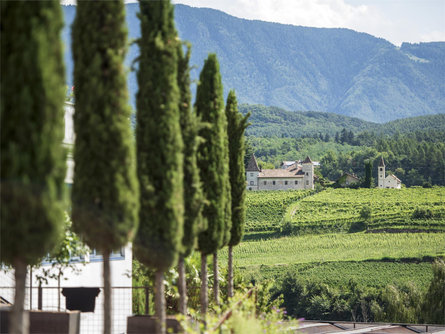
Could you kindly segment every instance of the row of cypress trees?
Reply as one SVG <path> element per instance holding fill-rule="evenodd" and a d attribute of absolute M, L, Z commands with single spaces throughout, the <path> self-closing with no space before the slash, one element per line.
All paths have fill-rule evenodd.
<path fill-rule="evenodd" d="M 174 26 L 173 8 L 169 1 L 140 1 L 141 34 L 138 79 L 136 143 L 131 133 L 127 87 L 123 63 L 127 46 L 124 5 L 122 0 L 96 2 L 79 1 L 72 31 L 76 109 L 74 120 L 76 138 L 74 151 L 75 173 L 72 195 L 72 216 L 74 229 L 90 247 L 101 251 L 104 261 L 104 333 L 110 333 L 112 327 L 111 310 L 110 253 L 134 238 L 135 256 L 143 263 L 156 270 L 156 309 L 158 332 L 165 333 L 165 305 L 163 289 L 163 272 L 179 262 L 181 312 L 186 314 L 186 298 L 184 260 L 196 246 L 202 255 L 202 313 L 207 312 L 207 255 L 213 254 L 215 275 L 215 301 L 219 303 L 217 251 L 226 245 L 234 246 L 241 240 L 244 217 L 244 197 L 243 136 L 248 120 L 237 111 L 235 92 L 230 92 L 225 112 L 221 79 L 216 54 L 209 55 L 201 72 L 194 112 L 191 106 L 189 66 L 190 46 L 185 53 Z M 63 24 L 60 6 L 57 0 L 42 2 L 1 2 L 2 36 L 1 117 L 2 130 L 1 181 L 1 242 L 2 262 L 14 266 L 16 275 L 16 294 L 11 325 L 11 333 L 21 333 L 26 266 L 38 262 L 56 243 L 62 225 L 64 164 L 66 155 L 60 144 L 63 136 L 64 71 L 60 35 Z M 229 272 L 229 297 L 233 292 L 230 267 Z M 22 25 L 17 24 L 17 18 L 24 21 Z"/>

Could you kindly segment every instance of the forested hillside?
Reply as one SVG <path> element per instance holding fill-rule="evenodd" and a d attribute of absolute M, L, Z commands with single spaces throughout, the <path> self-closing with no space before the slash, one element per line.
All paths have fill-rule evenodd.
<path fill-rule="evenodd" d="M 358 118 L 323 112 L 305 111 L 289 111 L 276 107 L 268 107 L 261 105 L 252 105 L 244 104 L 240 106 L 240 111 L 244 114 L 251 112 L 250 121 L 251 124 L 247 130 L 247 135 L 259 137 L 292 137 L 311 136 L 315 134 L 320 134 L 333 136 L 344 128 L 356 134 L 365 131 L 383 135 L 392 135 L 398 133 L 411 133 L 415 131 L 440 131 L 445 132 L 445 114 L 422 116 L 407 118 L 388 122 L 382 124 L 364 121 Z"/>
<path fill-rule="evenodd" d="M 176 24 L 181 38 L 192 43 L 191 64 L 200 69 L 207 54 L 212 51 L 218 54 L 225 91 L 235 89 L 240 102 L 276 106 L 290 110 L 308 110 L 329 112 L 356 117 L 369 121 L 382 122 L 406 117 L 441 113 L 445 113 L 445 43 L 404 44 L 399 48 L 385 40 L 346 29 L 329 29 L 313 28 L 239 19 L 215 10 L 175 5 Z M 64 6 L 66 26 L 63 36 L 65 41 L 68 84 L 72 83 L 71 79 L 72 63 L 70 55 L 71 44 L 69 30 L 75 11 L 75 6 Z M 130 38 L 139 38 L 138 4 L 127 4 L 127 21 Z M 134 73 L 129 73 L 129 91 L 133 98 L 137 90 Z M 132 45 L 126 62 L 130 66 L 138 54 L 137 46 Z M 196 79 L 200 70 L 194 70 L 191 75 Z"/>

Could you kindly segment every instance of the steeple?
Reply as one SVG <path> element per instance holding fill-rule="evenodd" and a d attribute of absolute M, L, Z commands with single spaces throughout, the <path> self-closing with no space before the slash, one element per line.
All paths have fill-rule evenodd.
<path fill-rule="evenodd" d="M 381 156 L 381 157 L 378 168 L 378 187 L 381 188 L 385 188 L 385 180 L 386 176 L 385 169 L 385 164 L 383 158 L 383 156 Z"/>
<path fill-rule="evenodd" d="M 247 172 L 260 172 L 260 170 L 259 168 L 255 157 L 254 154 L 252 154 L 247 166 L 246 171 Z"/>
<path fill-rule="evenodd" d="M 309 156 L 305 157 L 307 158 L 301 163 L 304 164 L 308 164 L 308 163 L 312 164 L 313 163 Z"/>
<path fill-rule="evenodd" d="M 381 156 L 380 163 L 379 162 L 379 167 L 385 167 L 385 162 L 384 164 L 383 156 Z"/>

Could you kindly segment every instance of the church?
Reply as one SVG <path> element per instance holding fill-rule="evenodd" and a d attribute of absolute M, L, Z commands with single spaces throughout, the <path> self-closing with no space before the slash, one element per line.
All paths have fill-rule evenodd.
<path fill-rule="evenodd" d="M 309 156 L 303 161 L 301 163 L 295 162 L 284 168 L 276 169 L 261 169 L 259 168 L 254 154 L 252 154 L 246 169 L 247 190 L 295 190 L 314 189 L 314 164 Z"/>
<path fill-rule="evenodd" d="M 382 156 L 378 167 L 378 188 L 386 188 L 401 189 L 401 180 L 396 177 L 395 175 L 391 174 L 387 176 L 385 176 L 385 164 L 383 158 Z"/>

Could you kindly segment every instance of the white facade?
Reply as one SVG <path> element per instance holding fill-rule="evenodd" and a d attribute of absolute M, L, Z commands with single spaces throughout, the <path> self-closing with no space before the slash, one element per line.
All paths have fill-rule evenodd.
<path fill-rule="evenodd" d="M 260 170 L 257 164 L 255 156 L 253 154 L 246 169 L 246 184 L 247 190 L 293 190 L 314 189 L 314 165 L 308 156 L 301 164 L 296 162 L 284 162 L 281 168 L 277 169 L 268 169 Z"/>
<path fill-rule="evenodd" d="M 386 176 L 386 172 L 385 169 L 386 169 L 383 158 L 382 156 L 380 163 L 378 167 L 378 188 L 384 188 L 401 189 L 401 184 L 402 184 L 401 180 L 396 177 L 396 176 L 391 174 L 391 175 Z"/>
<path fill-rule="evenodd" d="M 132 315 L 132 246 L 129 244 L 117 252 L 112 253 L 110 257 L 111 277 L 111 284 L 113 288 L 112 300 L 113 306 L 113 333 L 125 333 L 127 317 Z M 102 276 L 103 264 L 102 257 L 93 252 L 85 257 L 85 261 L 81 262 L 77 259 L 73 259 L 73 266 L 79 270 L 74 271 L 70 269 L 65 270 L 59 286 L 63 287 L 103 287 L 103 280 Z M 93 334 L 102 332 L 103 320 L 103 292 L 101 292 L 96 299 L 95 313 L 81 313 L 81 334 Z M 58 286 L 58 280 L 48 278 L 47 283 L 43 284 L 43 295 L 42 302 L 43 310 L 65 310 L 65 297 L 56 289 L 52 289 Z M 28 271 L 27 285 L 25 308 L 37 309 L 37 289 L 35 289 L 38 285 L 37 276 L 41 275 L 43 271 L 51 269 L 51 264 L 43 262 L 39 269 L 33 269 L 32 274 Z M 65 133 L 63 145 L 70 150 L 74 146 L 75 135 L 73 126 L 74 104 L 66 102 L 64 107 Z M 0 272 L 0 296 L 12 303 L 14 298 L 13 289 L 15 285 L 13 271 L 5 269 Z M 68 153 L 67 162 L 67 172 L 64 183 L 73 184 L 74 164 L 72 155 Z M 30 286 L 35 287 L 31 291 Z"/>

